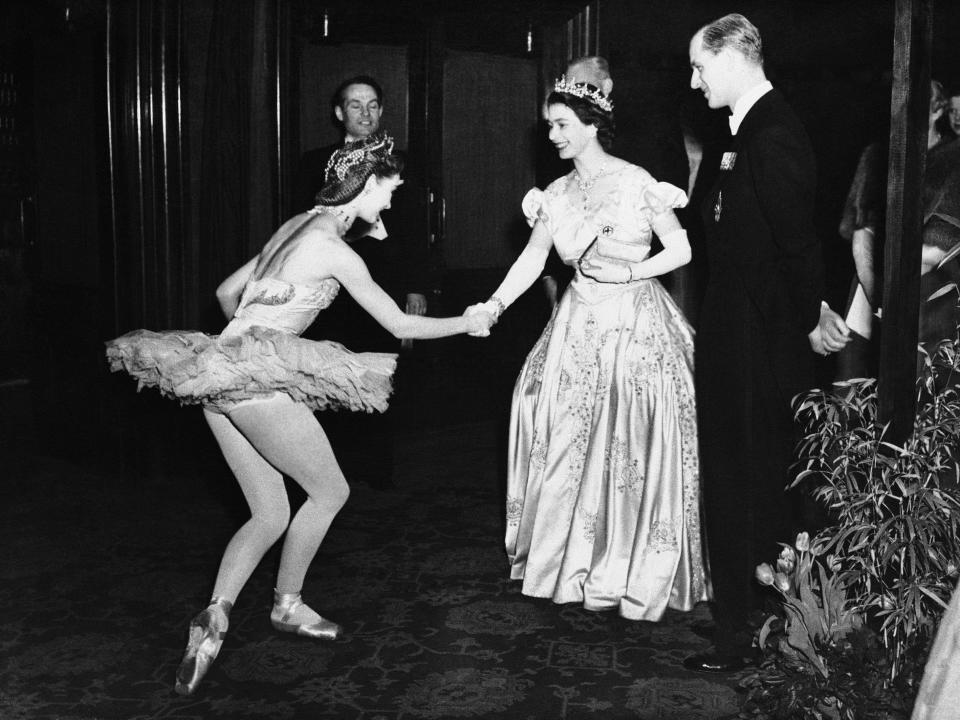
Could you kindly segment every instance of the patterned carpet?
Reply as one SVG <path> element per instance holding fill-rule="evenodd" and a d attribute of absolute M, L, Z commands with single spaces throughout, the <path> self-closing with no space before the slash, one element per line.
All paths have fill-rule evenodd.
<path fill-rule="evenodd" d="M 519 595 L 517 584 L 508 580 L 502 545 L 502 424 L 490 418 L 424 427 L 413 410 L 398 437 L 394 489 L 378 491 L 358 483 L 321 550 L 304 587 L 304 598 L 345 627 L 346 636 L 329 645 L 274 632 L 268 618 L 277 554 L 268 555 L 238 600 L 220 657 L 194 697 L 182 698 L 172 690 L 189 620 L 206 601 L 222 547 L 243 518 L 242 499 L 211 446 L 156 452 L 153 471 L 132 482 L 106 472 L 80 469 L 64 461 L 33 457 L 14 466 L 5 483 L 7 499 L 0 508 L 0 717 L 4 720 L 196 719 L 223 718 L 398 720 L 463 718 L 541 720 L 638 718 L 646 720 L 711 720 L 737 713 L 736 676 L 701 676 L 682 669 L 682 658 L 709 645 L 695 631 L 709 622 L 705 607 L 689 614 L 670 613 L 661 624 L 639 623 Z M 181 410 L 189 428 L 200 427 L 196 410 Z"/>

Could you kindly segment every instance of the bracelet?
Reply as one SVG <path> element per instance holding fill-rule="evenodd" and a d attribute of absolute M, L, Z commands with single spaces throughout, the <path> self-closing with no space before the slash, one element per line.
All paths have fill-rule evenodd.
<path fill-rule="evenodd" d="M 496 311 L 495 315 L 498 319 L 506 309 L 505 305 L 501 299 L 495 296 L 491 296 L 487 302 L 492 303 L 496 306 Z"/>

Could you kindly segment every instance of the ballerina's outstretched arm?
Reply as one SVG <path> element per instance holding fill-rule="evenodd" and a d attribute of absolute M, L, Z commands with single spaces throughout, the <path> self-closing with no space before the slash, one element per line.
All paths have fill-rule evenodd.
<path fill-rule="evenodd" d="M 497 321 L 493 315 L 485 312 L 469 317 L 436 318 L 404 313 L 393 300 L 372 278 L 362 259 L 345 243 L 338 241 L 328 245 L 325 251 L 325 263 L 330 272 L 348 291 L 361 307 L 373 317 L 377 322 L 398 339 L 424 339 L 444 337 L 464 333 L 489 333 L 489 328 Z"/>

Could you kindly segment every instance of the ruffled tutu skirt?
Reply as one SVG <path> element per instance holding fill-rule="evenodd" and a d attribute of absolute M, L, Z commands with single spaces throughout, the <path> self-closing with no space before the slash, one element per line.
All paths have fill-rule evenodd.
<path fill-rule="evenodd" d="M 268 397 L 276 393 L 283 393 L 315 410 L 334 409 L 369 412 L 386 410 L 397 356 L 391 353 L 353 352 L 336 342 L 306 340 L 297 335 L 256 325 L 239 334 L 217 336 L 195 331 L 133 331 L 106 343 L 106 354 L 112 371 L 124 370 L 138 381 L 138 388 L 155 387 L 165 396 L 179 400 L 183 404 L 198 404 L 224 413 L 243 401 Z"/>

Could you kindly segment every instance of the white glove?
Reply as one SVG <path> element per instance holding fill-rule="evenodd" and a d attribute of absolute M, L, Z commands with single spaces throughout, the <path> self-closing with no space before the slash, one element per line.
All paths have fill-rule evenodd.
<path fill-rule="evenodd" d="M 549 249 L 528 244 L 511 267 L 504 279 L 491 298 L 498 298 L 503 306 L 495 315 L 498 315 L 509 306 L 541 276 L 549 253 Z"/>

